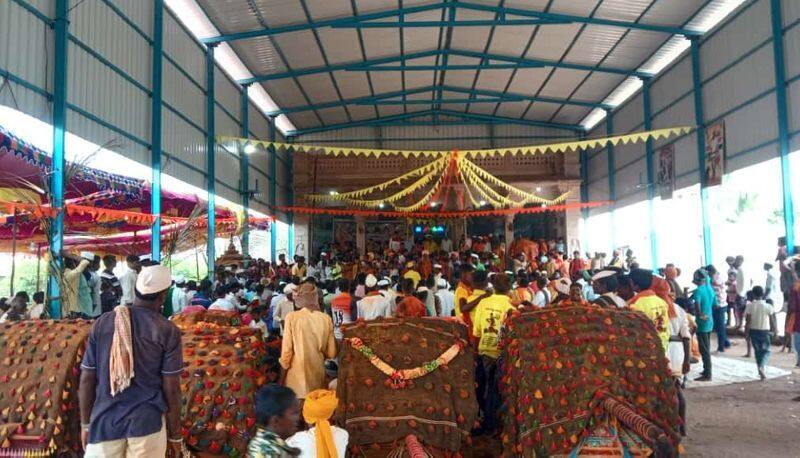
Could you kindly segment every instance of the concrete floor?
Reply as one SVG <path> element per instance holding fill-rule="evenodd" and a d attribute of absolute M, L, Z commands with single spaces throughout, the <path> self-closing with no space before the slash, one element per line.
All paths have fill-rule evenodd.
<path fill-rule="evenodd" d="M 780 352 L 780 348 L 774 346 L 769 365 L 791 371 L 789 375 L 768 380 L 764 382 L 756 381 L 709 387 L 702 387 L 696 382 L 686 389 L 688 436 L 684 441 L 685 457 L 743 458 L 766 457 L 774 458 L 791 457 L 800 457 L 800 402 L 792 400 L 800 394 L 800 369 L 794 368 L 796 356 Z M 735 345 L 725 353 L 724 357 L 732 358 L 752 363 L 752 373 L 756 371 L 754 359 L 744 359 L 745 343 L 742 338 L 734 338 Z"/>

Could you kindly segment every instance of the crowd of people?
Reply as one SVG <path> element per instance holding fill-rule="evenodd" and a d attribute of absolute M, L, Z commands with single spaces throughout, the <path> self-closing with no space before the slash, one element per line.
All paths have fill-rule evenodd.
<path fill-rule="evenodd" d="M 476 433 L 493 434 L 499 427 L 498 356 L 504 321 L 510 315 L 550 307 L 594 307 L 627 308 L 641 312 L 653 322 L 678 387 L 680 412 L 685 417 L 685 405 L 681 391 L 692 362 L 703 361 L 699 382 L 712 380 L 711 333 L 717 333 L 718 352 L 725 352 L 729 345 L 726 333 L 729 327 L 744 330 L 755 358 L 757 372 L 763 381 L 776 324 L 775 290 L 779 289 L 785 302 L 787 334 L 794 334 L 794 347 L 800 347 L 800 264 L 783 249 L 779 255 L 780 281 L 776 282 L 771 265 L 765 265 L 765 285 L 745 284 L 742 257 L 728 257 L 728 272 L 724 278 L 712 264 L 694 270 L 691 289 L 679 284 L 680 270 L 670 263 L 656 273 L 640 267 L 632 251 L 616 251 L 607 264 L 603 253 L 565 256 L 562 241 L 540 242 L 506 253 L 504 244 L 480 238 L 451 251 L 441 249 L 453 245 L 426 238 L 410 247 L 393 244 L 382 251 L 347 260 L 323 251 L 310 265 L 299 255 L 289 262 L 283 254 L 275 263 L 255 259 L 244 266 L 217 269 L 214 276 L 197 282 L 179 278 L 159 279 L 153 288 L 154 269 L 165 268 L 129 255 L 124 275 L 115 277 L 116 258 L 85 253 L 75 256 L 65 253 L 64 304 L 72 317 L 99 318 L 95 325 L 111 328 L 104 338 L 117 332 L 118 321 L 104 318 L 106 313 L 118 317 L 123 309 L 145 304 L 166 320 L 176 314 L 202 310 L 221 310 L 240 313 L 243 324 L 261 329 L 265 339 L 280 339 L 280 381 L 261 390 L 254 398 L 260 427 L 248 450 L 251 456 L 273 456 L 269 450 L 280 450 L 287 456 L 318 456 L 307 451 L 316 447 L 332 448 L 330 456 L 343 456 L 348 433 L 326 423 L 335 405 L 336 359 L 343 337 L 343 325 L 361 320 L 397 317 L 435 317 L 460 320 L 467 325 L 477 359 L 476 383 L 481 422 Z M 34 294 L 34 305 L 28 310 L 26 293 L 20 292 L 6 307 L 0 321 L 35 319 L 41 314 L 44 299 L 41 293 Z M 293 439 L 301 412 L 307 422 L 318 426 Z M 149 314 L 129 314 L 128 321 L 154 320 Z M 86 419 L 87 429 L 103 422 L 93 415 Z M 167 426 L 169 441 L 181 439 L 175 429 Z M 84 367 L 97 369 L 97 361 L 84 360 Z M 171 366 L 181 367 L 173 350 Z M 125 415 L 137 416 L 135 409 L 129 409 Z M 98 441 L 103 442 L 107 437 L 90 435 Z M 324 442 L 312 439 L 325 434 Z"/>

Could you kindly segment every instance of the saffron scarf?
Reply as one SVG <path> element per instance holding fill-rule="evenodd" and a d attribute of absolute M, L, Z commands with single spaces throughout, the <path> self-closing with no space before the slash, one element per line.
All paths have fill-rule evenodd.
<path fill-rule="evenodd" d="M 319 389 L 311 392 L 307 394 L 303 407 L 303 417 L 308 424 L 316 424 L 316 431 L 315 438 L 316 444 L 317 458 L 335 458 L 338 456 L 329 420 L 335 411 L 338 405 L 338 399 L 334 391 Z"/>
<path fill-rule="evenodd" d="M 668 281 L 663 278 L 657 276 L 653 276 L 653 279 L 651 284 L 651 288 L 655 294 L 666 302 L 668 306 L 668 317 L 673 318 L 677 316 L 674 303 L 670 295 L 671 288 L 670 287 Z"/>

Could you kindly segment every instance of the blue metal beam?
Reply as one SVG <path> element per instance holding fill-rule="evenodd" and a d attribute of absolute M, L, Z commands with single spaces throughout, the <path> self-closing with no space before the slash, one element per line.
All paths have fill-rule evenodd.
<path fill-rule="evenodd" d="M 151 166 L 152 170 L 151 213 L 156 216 L 151 228 L 151 259 L 155 261 L 161 261 L 161 198 L 162 112 L 163 93 L 162 89 L 163 43 L 163 21 L 164 9 L 163 0 L 153 0 L 154 11 L 153 20 L 152 63 L 151 112 Z"/>
<path fill-rule="evenodd" d="M 459 64 L 458 69 L 481 69 L 489 62 L 494 61 L 509 64 L 518 64 L 514 68 L 533 68 L 548 67 L 590 71 L 630 76 L 646 77 L 651 75 L 633 70 L 616 67 L 590 65 L 542 59 L 528 58 L 490 53 L 485 53 L 462 49 L 435 49 L 395 55 L 356 62 L 345 63 L 316 67 L 312 67 L 277 73 L 260 75 L 238 81 L 242 84 L 297 77 L 337 71 L 399 71 L 424 70 L 421 66 L 408 65 L 407 61 L 423 58 L 450 55 L 479 59 L 480 63 L 472 64 Z M 386 65 L 400 63 L 393 67 Z M 448 66 L 449 70 L 454 66 Z"/>
<path fill-rule="evenodd" d="M 374 22 L 358 21 L 353 21 L 348 23 L 334 24 L 331 28 L 355 28 L 359 29 L 366 28 L 429 28 L 452 27 L 483 27 L 506 26 L 531 26 L 563 24 L 569 24 L 573 22 L 569 21 L 560 21 L 541 19 L 510 19 L 506 20 L 456 20 L 434 21 L 378 21 Z"/>
<path fill-rule="evenodd" d="M 287 203 L 289 207 L 294 206 L 294 193 L 293 172 L 294 152 L 291 146 L 287 150 L 287 154 L 286 155 L 288 162 L 285 168 L 285 185 L 287 189 Z M 293 212 L 289 212 L 287 216 L 288 232 L 288 255 L 287 255 L 289 262 L 292 262 L 295 254 L 295 240 L 294 216 Z M 293 144 L 293 138 L 289 138 L 288 142 Z"/>
<path fill-rule="evenodd" d="M 423 111 L 380 117 L 347 123 L 336 124 L 303 129 L 288 132 L 284 135 L 288 137 L 293 137 L 315 133 L 344 129 L 352 127 L 380 125 L 404 120 L 433 114 L 433 110 L 423 110 Z"/>
<path fill-rule="evenodd" d="M 273 116 L 284 114 L 344 106 L 345 105 L 400 105 L 404 104 L 404 100 L 387 100 L 412 95 L 435 91 L 452 92 L 469 95 L 473 97 L 480 96 L 492 98 L 497 100 L 486 100 L 486 102 L 525 101 L 582 106 L 592 108 L 607 108 L 605 104 L 588 101 L 573 99 L 563 99 L 550 97 L 532 96 L 523 94 L 477 89 L 473 90 L 466 88 L 444 85 L 440 85 L 415 88 L 402 91 L 394 91 L 375 95 L 302 106 L 288 107 L 268 113 L 268 115 Z M 434 104 L 439 100 L 443 103 L 478 103 L 480 99 L 465 99 L 461 102 L 441 99 L 432 100 L 405 100 L 405 104 L 411 105 L 418 104 Z"/>
<path fill-rule="evenodd" d="M 787 249 L 789 254 L 793 254 L 795 243 L 795 229 L 791 173 L 789 134 L 787 90 L 784 47 L 783 38 L 783 17 L 781 7 L 781 0 L 771 0 L 772 33 L 773 37 L 774 70 L 775 74 L 778 121 L 778 133 L 782 175 L 784 220 Z"/>
<path fill-rule="evenodd" d="M 654 159 L 654 148 L 652 139 L 648 138 L 645 143 L 645 154 L 647 185 L 648 209 L 649 232 L 652 269 L 655 273 L 658 269 L 658 251 L 657 234 L 655 228 L 655 210 L 654 205 L 656 185 Z M 642 91 L 643 97 L 643 108 L 644 128 L 647 132 L 652 129 L 652 111 L 650 79 L 644 79 Z"/>
<path fill-rule="evenodd" d="M 209 279 L 214 280 L 215 260 L 215 163 L 216 150 L 215 131 L 215 69 L 214 50 L 217 44 L 209 44 L 206 49 L 206 165 L 208 201 L 207 214 L 208 221 L 207 234 L 207 259 Z"/>
<path fill-rule="evenodd" d="M 589 189 L 588 166 L 588 151 L 584 149 L 579 151 L 580 168 L 581 186 L 580 184 L 581 203 L 589 203 Z M 582 208 L 581 213 L 581 217 L 583 221 L 582 228 L 582 245 L 583 251 L 589 251 L 588 232 L 585 227 L 589 217 L 589 208 Z M 583 134 L 581 138 L 585 138 Z"/>
<path fill-rule="evenodd" d="M 52 114 L 53 118 L 53 140 L 52 169 L 50 179 L 51 205 L 55 208 L 62 208 L 64 203 L 64 189 L 65 143 L 67 100 L 68 31 L 69 21 L 69 0 L 56 0 L 54 27 L 54 55 L 53 78 L 54 85 Z M 56 265 L 56 269 L 62 269 L 63 263 L 61 252 L 63 246 L 64 224 L 64 211 L 60 210 L 51 220 L 49 240 L 51 258 Z M 62 315 L 62 301 L 59 281 L 56 273 L 51 270 L 51 274 L 49 278 L 49 310 L 51 319 L 59 319 Z"/>
<path fill-rule="evenodd" d="M 706 187 L 705 170 L 705 151 L 706 147 L 705 136 L 705 127 L 704 108 L 702 86 L 702 78 L 700 58 L 700 47 L 699 38 L 691 38 L 691 54 L 694 100 L 695 108 L 695 123 L 697 127 L 697 148 L 698 168 L 700 187 L 701 213 L 702 231 L 704 250 L 704 264 L 707 265 L 713 262 L 712 256 L 711 237 L 708 212 L 708 191 Z"/>
<path fill-rule="evenodd" d="M 464 57 L 471 57 L 479 59 L 495 60 L 523 64 L 527 63 L 534 64 L 540 64 L 545 67 L 560 68 L 587 71 L 594 71 L 629 76 L 645 77 L 651 75 L 634 70 L 610 66 L 588 65 L 561 61 L 553 60 L 527 58 L 490 53 L 486 53 L 461 49 L 447 51 L 452 54 Z"/>
<path fill-rule="evenodd" d="M 241 239 L 242 253 L 245 257 L 249 255 L 249 212 L 250 196 L 249 173 L 249 157 L 244 148 L 240 148 L 239 154 L 240 168 L 241 203 L 245 217 Z M 249 109 L 248 86 L 243 86 L 241 90 L 241 116 L 240 114 L 241 127 L 240 136 L 244 138 L 249 138 Z"/>
<path fill-rule="evenodd" d="M 473 119 L 481 121 L 496 122 L 533 126 L 571 131 L 577 133 L 584 133 L 585 129 L 581 126 L 577 125 L 571 125 L 559 123 L 554 123 L 531 120 L 524 119 L 510 118 L 474 113 L 468 113 L 439 109 L 435 113 L 448 116 L 461 117 L 465 119 Z"/>
<path fill-rule="evenodd" d="M 297 130 L 285 133 L 288 136 L 298 136 L 334 130 L 338 130 L 367 125 L 382 125 L 393 122 L 400 121 L 423 116 L 448 116 L 477 121 L 485 124 L 494 123 L 523 125 L 559 129 L 571 131 L 577 133 L 582 133 L 586 131 L 580 126 L 513 118 L 509 118 L 482 114 L 461 112 L 449 110 L 435 109 L 437 110 L 427 110 L 397 115 L 363 120 L 350 123 L 344 123 Z M 427 123 L 427 125 L 436 124 L 436 119 L 431 123 Z"/>
<path fill-rule="evenodd" d="M 608 194 L 610 203 L 610 235 L 612 251 L 616 249 L 616 226 L 615 221 L 616 195 L 616 181 L 615 174 L 616 170 L 615 151 L 615 147 L 611 142 L 606 145 L 607 151 L 607 163 L 608 185 Z M 606 112 L 606 135 L 610 137 L 614 135 L 614 115 L 613 110 L 609 109 Z"/>
<path fill-rule="evenodd" d="M 352 17 L 328 19 L 288 25 L 275 27 L 267 27 L 260 29 L 223 35 L 215 37 L 211 37 L 201 40 L 205 43 L 218 43 L 267 36 L 272 36 L 286 33 L 330 27 L 340 23 L 345 23 L 353 19 Z M 393 9 L 374 13 L 360 14 L 358 17 L 363 20 L 368 20 L 385 19 L 397 17 L 401 14 L 410 14 L 441 9 L 447 5 L 443 2 L 439 2 L 433 4 L 416 6 L 400 9 Z"/>
<path fill-rule="evenodd" d="M 476 11 L 492 12 L 501 14 L 501 20 L 507 15 L 543 19 L 553 21 L 564 21 L 570 23 L 582 23 L 592 25 L 597 25 L 627 29 L 633 29 L 689 36 L 698 36 L 703 34 L 700 31 L 678 27 L 655 24 L 643 23 L 599 18 L 594 16 L 590 17 L 544 12 L 534 10 L 525 8 L 514 8 L 473 3 L 460 0 L 455 0 L 453 7 Z"/>
<path fill-rule="evenodd" d="M 420 71 L 436 71 L 459 70 L 502 70 L 522 68 L 541 68 L 545 66 L 541 64 L 501 64 L 483 63 L 481 64 L 450 64 L 428 65 L 387 65 L 371 66 L 367 69 L 362 69 L 372 72 Z M 361 71 L 360 67 L 357 71 Z"/>
<path fill-rule="evenodd" d="M 370 102 L 356 102 L 355 105 L 371 105 L 392 106 L 415 105 L 448 104 L 462 104 L 485 103 L 496 103 L 520 101 L 524 101 L 524 99 L 512 97 L 487 97 L 485 98 L 470 98 L 448 99 L 420 100 L 378 100 Z"/>
<path fill-rule="evenodd" d="M 270 226 L 270 259 L 273 264 L 277 261 L 277 177 L 277 149 L 273 146 L 268 146 L 269 166 L 269 204 L 271 213 L 273 217 L 273 221 Z M 275 117 L 269 115 L 269 142 L 276 142 L 276 134 Z"/>
<path fill-rule="evenodd" d="M 702 35 L 699 31 L 673 26 L 616 20 L 543 12 L 538 10 L 478 4 L 459 0 L 451 2 L 438 2 L 432 4 L 392 9 L 373 13 L 361 14 L 356 17 L 345 17 L 300 23 L 221 35 L 204 39 L 204 43 L 218 43 L 267 36 L 273 36 L 286 33 L 330 27 L 342 28 L 357 28 L 376 27 L 375 23 L 370 21 L 403 17 L 407 15 L 421 12 L 445 9 L 455 10 L 459 9 L 497 13 L 498 20 L 485 25 L 515 25 L 520 19 L 508 20 L 506 15 L 538 20 L 542 25 L 572 23 L 581 23 L 628 29 L 633 29 L 689 36 Z M 385 24 L 399 28 L 406 27 L 414 22 L 404 20 Z M 470 25 L 469 21 L 464 24 L 451 18 L 449 21 L 439 21 L 444 24 L 451 23 L 455 25 Z M 474 21 L 476 25 L 483 25 L 483 21 Z"/>

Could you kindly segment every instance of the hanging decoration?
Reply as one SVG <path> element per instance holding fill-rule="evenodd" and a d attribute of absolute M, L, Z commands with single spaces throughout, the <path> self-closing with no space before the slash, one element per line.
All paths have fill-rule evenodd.
<path fill-rule="evenodd" d="M 548 144 L 486 149 L 479 149 L 462 151 L 463 155 L 474 158 L 495 157 L 507 155 L 524 155 L 566 152 L 605 146 L 609 144 L 616 146 L 643 142 L 650 139 L 656 140 L 673 136 L 688 134 L 694 127 L 680 126 L 613 136 Z M 414 157 L 438 157 L 449 154 L 449 150 L 413 150 L 358 148 L 337 146 L 307 145 L 291 143 L 264 141 L 238 137 L 224 136 L 217 136 L 217 143 L 234 143 L 242 147 L 249 145 L 260 145 L 265 148 L 291 149 L 298 152 L 317 153 L 336 156 L 351 156 L 378 157 L 393 155 L 400 155 L 405 158 Z"/>
<path fill-rule="evenodd" d="M 360 338 L 355 337 L 346 339 L 346 342 L 370 361 L 373 366 L 389 377 L 386 384 L 389 388 L 394 389 L 406 388 L 411 380 L 422 377 L 434 371 L 441 366 L 446 366 L 461 352 L 464 346 L 462 342 L 459 341 L 452 345 L 439 356 L 437 358 L 410 369 L 396 369 L 375 354 L 374 350 L 370 347 L 364 344 Z"/>
<path fill-rule="evenodd" d="M 359 216 L 416 219 L 422 220 L 427 219 L 472 218 L 476 217 L 542 213 L 549 212 L 561 212 L 574 209 L 593 208 L 609 205 L 610 201 L 599 201 L 586 203 L 574 202 L 557 205 L 522 208 L 503 208 L 482 210 L 437 212 L 433 211 L 420 211 L 408 212 L 389 210 L 370 210 L 348 209 L 306 207 L 294 206 L 280 206 L 276 208 L 282 212 L 298 214 L 326 215 L 337 216 Z"/>
<path fill-rule="evenodd" d="M 549 199 L 524 191 L 501 180 L 473 162 L 462 152 L 453 150 L 448 157 L 437 159 L 396 178 L 376 185 L 344 193 L 318 194 L 305 195 L 306 200 L 312 203 L 324 203 L 339 202 L 352 206 L 365 208 L 383 208 L 388 205 L 393 205 L 396 212 L 414 212 L 429 205 L 437 200 L 441 200 L 443 207 L 447 201 L 447 193 L 441 195 L 442 187 L 446 186 L 448 191 L 458 182 L 464 183 L 471 205 L 476 208 L 483 206 L 475 196 L 495 207 L 522 207 L 528 204 L 559 205 L 566 200 L 568 193 Z M 391 186 L 405 184 L 410 178 L 420 177 L 396 192 L 387 196 L 378 194 Z M 415 202 L 404 205 L 397 203 L 406 198 L 411 199 L 419 190 L 422 194 Z"/>

